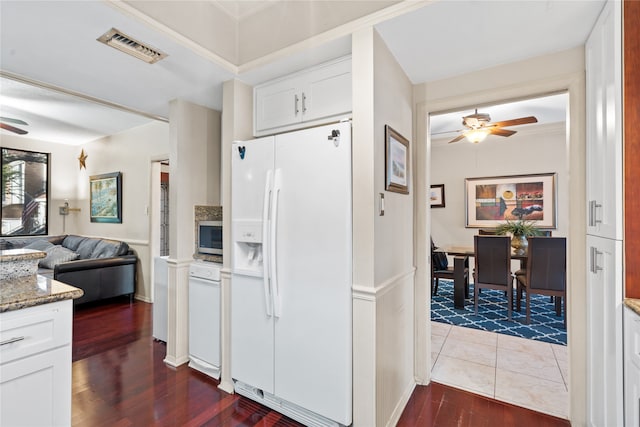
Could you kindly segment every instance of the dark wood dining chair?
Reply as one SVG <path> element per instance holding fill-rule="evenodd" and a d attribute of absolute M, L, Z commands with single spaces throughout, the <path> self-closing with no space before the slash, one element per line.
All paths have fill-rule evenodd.
<path fill-rule="evenodd" d="M 479 229 L 478 231 L 478 235 L 496 235 L 496 233 L 495 229 Z"/>
<path fill-rule="evenodd" d="M 445 252 L 438 251 L 432 239 L 431 240 L 431 255 L 432 259 L 431 261 L 432 273 L 431 296 L 437 295 L 438 287 L 440 279 L 454 280 L 454 267 L 448 265 L 448 260 Z M 465 295 L 468 295 L 469 282 L 468 256 L 465 260 L 464 276 L 465 284 Z"/>
<path fill-rule="evenodd" d="M 520 311 L 522 292 L 526 292 L 526 323 L 530 324 L 530 294 L 539 294 L 555 297 L 555 305 L 556 315 L 562 315 L 561 309 L 564 313 L 564 324 L 566 329 L 566 237 L 530 237 L 528 251 L 528 262 L 525 276 L 517 275 L 517 310 Z"/>
<path fill-rule="evenodd" d="M 511 273 L 511 253 L 510 238 L 506 236 L 483 236 L 475 235 L 474 240 L 475 261 L 474 282 L 474 301 L 475 313 L 478 314 L 479 295 L 480 289 L 485 288 L 505 291 L 508 302 L 508 320 L 512 320 L 513 292 L 513 277 Z"/>

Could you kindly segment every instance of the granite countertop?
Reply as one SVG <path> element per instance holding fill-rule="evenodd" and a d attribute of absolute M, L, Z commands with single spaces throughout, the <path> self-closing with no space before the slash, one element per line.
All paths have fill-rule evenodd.
<path fill-rule="evenodd" d="M 40 275 L 32 275 L 5 280 L 0 281 L 0 313 L 68 299 L 75 299 L 80 297 L 84 294 L 83 290 Z"/>
<path fill-rule="evenodd" d="M 8 249 L 4 250 L 0 250 L 0 262 L 9 262 L 18 261 L 33 260 L 43 258 L 46 256 L 45 252 L 29 249 Z"/>
<path fill-rule="evenodd" d="M 640 315 L 640 299 L 630 298 L 625 298 L 624 303 L 624 304 L 636 313 L 636 314 Z"/>

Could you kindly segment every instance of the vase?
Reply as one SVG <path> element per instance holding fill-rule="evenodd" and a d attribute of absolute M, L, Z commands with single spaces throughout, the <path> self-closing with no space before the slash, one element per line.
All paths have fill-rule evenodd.
<path fill-rule="evenodd" d="M 511 241 L 511 246 L 514 250 L 514 252 L 518 254 L 522 254 L 525 253 L 528 247 L 528 242 L 526 236 L 522 235 L 513 235 Z"/>

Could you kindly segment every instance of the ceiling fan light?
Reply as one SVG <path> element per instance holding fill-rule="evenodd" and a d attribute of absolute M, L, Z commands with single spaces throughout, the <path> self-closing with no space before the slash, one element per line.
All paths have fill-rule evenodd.
<path fill-rule="evenodd" d="M 469 142 L 474 143 L 478 143 L 483 141 L 488 135 L 490 133 L 488 129 L 473 129 L 465 134 L 465 136 Z"/>

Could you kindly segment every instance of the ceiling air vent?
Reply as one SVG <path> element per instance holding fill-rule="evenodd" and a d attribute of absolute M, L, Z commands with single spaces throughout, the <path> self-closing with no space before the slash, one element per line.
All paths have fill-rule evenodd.
<path fill-rule="evenodd" d="M 167 56 L 167 54 L 133 39 L 122 32 L 114 28 L 112 28 L 96 40 L 137 58 L 151 64 L 160 60 Z"/>

